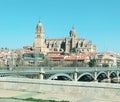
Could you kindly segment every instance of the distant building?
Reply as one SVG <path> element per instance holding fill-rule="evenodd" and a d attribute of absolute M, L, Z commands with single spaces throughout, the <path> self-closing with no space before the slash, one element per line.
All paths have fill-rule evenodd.
<path fill-rule="evenodd" d="M 96 59 L 98 64 L 98 66 L 105 67 L 115 67 L 120 66 L 120 55 L 110 51 L 108 51 L 98 54 Z"/>
<path fill-rule="evenodd" d="M 24 65 L 40 65 L 41 63 L 42 61 L 43 63 L 44 55 L 45 54 L 40 54 L 28 53 L 24 53 L 23 56 L 24 61 Z"/>
<path fill-rule="evenodd" d="M 33 47 L 36 53 L 42 53 L 55 52 L 53 51 L 68 53 L 72 52 L 81 53 L 95 53 L 97 52 L 96 47 L 91 41 L 87 41 L 86 39 L 80 38 L 77 37 L 77 31 L 76 33 L 74 26 L 70 31 L 69 36 L 65 38 L 46 38 L 46 39 L 44 38 L 45 34 L 44 33 L 44 29 L 42 23 L 39 21 L 36 27 L 36 31 L 35 36 L 34 46 Z"/>

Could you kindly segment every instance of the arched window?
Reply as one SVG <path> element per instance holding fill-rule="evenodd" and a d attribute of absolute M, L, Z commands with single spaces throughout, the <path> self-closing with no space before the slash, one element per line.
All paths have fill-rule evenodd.
<path fill-rule="evenodd" d="M 83 43 L 82 41 L 80 46 L 83 47 Z"/>

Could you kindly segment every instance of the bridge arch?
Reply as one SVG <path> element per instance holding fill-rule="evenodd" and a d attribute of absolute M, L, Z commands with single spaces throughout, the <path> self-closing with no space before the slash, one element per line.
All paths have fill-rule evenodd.
<path fill-rule="evenodd" d="M 110 72 L 110 77 L 112 78 L 117 77 L 117 72 L 113 71 Z"/>
<path fill-rule="evenodd" d="M 102 74 L 106 75 L 107 77 L 107 73 L 103 71 L 101 71 L 97 74 L 97 78 Z"/>
<path fill-rule="evenodd" d="M 55 74 L 48 78 L 50 80 L 68 80 L 73 81 L 73 79 L 67 74 L 61 73 L 57 73 L 59 74 Z"/>
<path fill-rule="evenodd" d="M 87 76 L 87 75 L 91 77 L 90 81 L 94 80 L 94 76 L 90 73 L 87 72 L 82 74 L 78 77 L 78 79 L 76 80 L 80 81 L 80 80 L 83 76 Z"/>
<path fill-rule="evenodd" d="M 107 78 L 107 73 L 103 71 L 101 71 L 97 74 L 97 78 L 99 82 L 102 80 Z"/>

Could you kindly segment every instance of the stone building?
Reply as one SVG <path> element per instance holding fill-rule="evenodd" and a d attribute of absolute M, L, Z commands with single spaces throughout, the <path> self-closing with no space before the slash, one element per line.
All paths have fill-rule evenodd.
<path fill-rule="evenodd" d="M 41 53 L 45 53 L 57 51 L 68 53 L 72 52 L 81 53 L 96 53 L 97 49 L 96 51 L 96 46 L 94 44 L 93 45 L 91 41 L 87 41 L 86 39 L 80 38 L 77 37 L 77 33 L 74 27 L 70 30 L 69 35 L 68 37 L 64 38 L 46 38 L 46 39 L 44 38 L 45 34 L 44 33 L 44 29 L 42 23 L 39 21 L 36 27 L 35 39 L 34 46 L 35 51 Z"/>
<path fill-rule="evenodd" d="M 105 52 L 97 54 L 97 59 L 96 57 L 97 62 L 97 66 L 106 67 L 116 67 L 120 66 L 120 55 L 114 52 L 110 51 L 105 51 Z"/>
<path fill-rule="evenodd" d="M 35 38 L 34 44 L 33 47 L 35 51 L 35 53 L 44 53 L 48 52 L 48 49 L 46 47 L 44 35 L 46 35 L 44 33 L 44 29 L 41 22 L 39 21 L 36 27 Z"/>

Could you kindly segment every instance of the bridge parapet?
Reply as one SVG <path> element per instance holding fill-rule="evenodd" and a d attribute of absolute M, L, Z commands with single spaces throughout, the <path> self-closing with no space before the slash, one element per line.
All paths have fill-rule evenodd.
<path fill-rule="evenodd" d="M 58 81 L 42 80 L 32 79 L 14 78 L 0 78 L 0 88 L 2 89 L 13 90 L 22 91 L 26 91 L 42 93 L 49 93 L 53 94 L 53 96 L 57 93 L 59 95 L 63 94 L 67 95 L 67 98 L 65 99 L 72 99 L 69 97 L 73 97 L 77 98 L 76 101 L 81 101 L 81 97 L 83 97 L 83 100 L 86 97 L 90 97 L 90 101 L 91 101 L 91 97 L 97 99 L 101 99 L 100 101 L 105 101 L 103 100 L 104 98 L 107 102 L 111 100 L 112 101 L 119 102 L 120 98 L 120 84 L 116 84 L 104 83 L 95 83 L 91 82 L 91 83 L 82 82 L 78 82 L 62 81 Z M 99 100 L 93 100 L 94 102 L 98 102 Z M 76 100 L 69 100 L 70 102 Z M 88 102 L 88 99 L 87 100 Z"/>
<path fill-rule="evenodd" d="M 24 75 L 38 75 L 38 78 L 41 79 L 49 79 L 49 77 L 53 76 L 57 77 L 58 74 L 60 78 L 60 76 L 60 75 L 64 75 L 65 76 L 61 76 L 61 77 L 65 77 L 70 76 L 68 77 L 71 81 L 72 78 L 74 81 L 77 81 L 84 76 L 88 77 L 89 79 L 91 76 L 92 80 L 97 81 L 99 77 L 100 78 L 101 78 L 100 75 L 104 78 L 106 78 L 106 75 L 108 79 L 113 76 L 113 77 L 116 76 L 119 78 L 120 72 L 120 68 L 114 67 L 109 68 L 107 67 L 37 67 L 39 66 L 35 67 L 33 66 L 27 67 L 29 66 L 24 66 L 20 67 L 20 66 L 15 70 L 11 71 L 7 70 L 1 70 L 0 73 L 0 77 L 1 75 L 3 76 L 15 74 Z"/>

